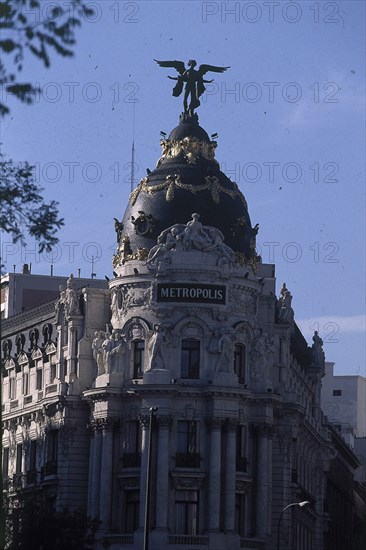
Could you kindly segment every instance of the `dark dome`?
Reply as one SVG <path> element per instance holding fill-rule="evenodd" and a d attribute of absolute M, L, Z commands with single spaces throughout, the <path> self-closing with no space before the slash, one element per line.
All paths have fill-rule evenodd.
<path fill-rule="evenodd" d="M 181 122 L 177 127 L 172 130 L 168 138 L 170 141 L 174 141 L 181 140 L 186 137 L 196 137 L 201 140 L 210 143 L 209 137 L 207 133 L 198 123 L 190 122 Z"/>
<path fill-rule="evenodd" d="M 214 156 L 216 142 L 210 140 L 207 133 L 193 118 L 183 121 L 171 132 L 168 139 L 161 140 L 162 156 L 158 161 L 156 169 L 143 178 L 131 195 L 122 222 L 120 244 L 124 239 L 124 247 L 120 248 L 120 252 L 125 259 L 127 251 L 134 258 L 139 248 L 142 257 L 156 244 L 159 234 L 165 229 L 177 223 L 186 223 L 191 220 L 192 213 L 197 212 L 203 225 L 214 226 L 222 232 L 225 238 L 225 243 L 233 249 L 240 262 L 253 260 L 255 256 L 255 232 L 252 228 L 246 202 L 236 183 L 232 182 L 221 170 Z"/>

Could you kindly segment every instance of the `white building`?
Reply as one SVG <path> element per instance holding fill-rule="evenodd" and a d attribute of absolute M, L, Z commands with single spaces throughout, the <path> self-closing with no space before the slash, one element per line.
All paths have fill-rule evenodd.
<path fill-rule="evenodd" d="M 116 275 L 109 283 L 109 289 L 85 288 L 78 291 L 72 278 L 58 298 L 3 322 L 3 471 L 10 495 L 16 486 L 42 491 L 55 510 L 85 508 L 89 516 L 99 521 L 96 548 L 136 550 L 142 547 L 147 486 L 148 438 L 152 433 L 149 550 L 184 550 L 192 548 L 215 550 L 275 550 L 280 512 L 289 504 L 308 500 L 310 505 L 289 510 L 282 520 L 279 533 L 281 550 L 327 550 L 323 539 L 329 520 L 324 510 L 327 472 L 335 451 L 320 406 L 320 390 L 324 369 L 323 343 L 316 332 L 310 349 L 295 322 L 290 291 L 283 285 L 277 299 L 274 265 L 263 265 L 255 251 L 256 226 L 252 227 L 245 199 L 237 186 L 221 172 L 213 154 L 216 146 L 194 117 L 185 117 L 162 144 L 163 151 L 156 168 L 132 192 L 123 220 L 116 225 L 118 248 L 112 264 Z M 151 407 L 157 407 L 150 427 Z"/>
<path fill-rule="evenodd" d="M 353 448 L 355 437 L 361 438 L 366 436 L 366 378 L 358 375 L 334 375 L 334 363 L 325 362 L 325 375 L 322 381 L 322 388 L 321 392 L 322 406 L 324 412 L 332 423 L 336 425 L 347 443 Z"/>

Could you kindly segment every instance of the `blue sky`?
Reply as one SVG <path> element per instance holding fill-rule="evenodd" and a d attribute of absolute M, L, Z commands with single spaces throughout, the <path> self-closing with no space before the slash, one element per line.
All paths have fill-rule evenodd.
<path fill-rule="evenodd" d="M 171 97 L 173 70 L 159 68 L 152 59 L 196 59 L 200 63 L 232 66 L 224 75 L 213 75 L 215 82 L 207 87 L 206 99 L 199 110 L 200 122 L 209 134 L 219 133 L 216 157 L 225 172 L 238 183 L 248 202 L 252 223 L 259 223 L 258 245 L 264 262 L 275 262 L 278 291 L 285 280 L 292 293 L 296 319 L 310 343 L 315 328 L 324 337 L 327 359 L 336 363 L 336 373 L 365 374 L 365 102 L 365 4 L 361 1 L 315 2 L 309 1 L 242 2 L 158 1 L 129 2 L 103 0 L 94 3 L 95 21 L 85 20 L 78 33 L 74 59 L 52 58 L 51 69 L 44 69 L 37 59 L 27 58 L 22 78 L 43 86 L 43 96 L 32 106 L 21 105 L 10 98 L 11 116 L 3 121 L 1 129 L 2 149 L 10 158 L 32 162 L 47 197 L 57 199 L 66 223 L 59 235 L 61 241 L 53 253 L 55 274 L 91 274 L 91 256 L 96 256 L 95 271 L 98 277 L 111 276 L 111 260 L 115 244 L 113 217 L 121 218 L 128 200 L 133 122 L 135 117 L 136 179 L 144 177 L 146 167 L 153 168 L 160 155 L 159 131 L 168 132 L 177 124 L 182 100 Z M 28 241 L 27 250 L 12 246 L 5 234 L 2 244 L 7 269 L 32 261 L 33 273 L 50 273 L 50 256 L 37 254 L 35 242 Z M 56 2 L 43 1 L 43 11 Z"/>

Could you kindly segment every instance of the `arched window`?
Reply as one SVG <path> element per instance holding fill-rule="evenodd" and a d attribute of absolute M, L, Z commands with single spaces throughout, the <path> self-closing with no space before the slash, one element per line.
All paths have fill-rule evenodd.
<path fill-rule="evenodd" d="M 144 340 L 139 339 L 132 342 L 132 350 L 133 372 L 133 379 L 139 379 L 143 378 L 144 368 L 145 343 Z"/>
<path fill-rule="evenodd" d="M 200 375 L 200 341 L 196 339 L 183 339 L 181 346 L 181 379 L 199 379 Z"/>

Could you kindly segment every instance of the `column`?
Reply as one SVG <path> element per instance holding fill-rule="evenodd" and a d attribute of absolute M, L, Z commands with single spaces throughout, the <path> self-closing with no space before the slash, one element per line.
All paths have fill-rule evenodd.
<path fill-rule="evenodd" d="M 235 500 L 236 478 L 236 434 L 237 422 L 229 418 L 226 423 L 226 453 L 225 476 L 225 531 L 234 531 L 235 527 Z"/>
<path fill-rule="evenodd" d="M 213 417 L 212 417 L 207 419 L 211 430 L 210 439 L 210 462 L 209 466 L 208 499 L 208 511 L 209 519 L 208 524 L 209 530 L 219 530 L 220 522 L 220 498 L 221 480 L 220 476 L 221 464 L 221 435 L 222 419 Z"/>
<path fill-rule="evenodd" d="M 88 485 L 88 492 L 87 511 L 88 517 L 92 517 L 92 501 L 93 479 L 93 473 L 94 451 L 94 447 L 95 433 L 93 432 L 92 431 L 90 439 L 89 462 Z"/>
<path fill-rule="evenodd" d="M 168 526 L 169 486 L 169 431 L 171 419 L 169 416 L 158 416 L 157 419 L 159 426 L 158 445 L 157 480 L 157 485 L 156 516 L 156 528 L 162 530 L 166 530 Z"/>
<path fill-rule="evenodd" d="M 139 525 L 139 529 L 143 531 L 144 530 L 145 508 L 146 489 L 147 473 L 148 449 L 149 423 L 149 417 L 147 416 L 141 419 L 142 431 L 141 456 L 140 483 L 140 510 Z"/>
<path fill-rule="evenodd" d="M 110 527 L 111 513 L 112 489 L 113 473 L 113 430 L 114 424 L 113 419 L 105 419 L 102 432 L 102 454 L 101 461 L 100 484 L 100 492 L 99 517 L 102 529 L 107 529 Z"/>
<path fill-rule="evenodd" d="M 91 517 L 94 519 L 98 519 L 99 515 L 99 504 L 100 482 L 101 465 L 102 443 L 102 434 L 99 428 L 99 424 L 95 421 L 94 426 L 95 432 L 93 450 L 93 471 L 91 483 Z"/>
<path fill-rule="evenodd" d="M 257 440 L 257 462 L 256 485 L 256 536 L 265 536 L 267 533 L 267 520 L 269 507 L 268 498 L 268 459 L 268 431 L 270 427 L 264 424 L 262 425 L 256 426 Z"/>
<path fill-rule="evenodd" d="M 273 448 L 272 441 L 273 433 L 270 427 L 268 431 L 267 456 L 267 501 L 268 505 L 267 510 L 267 534 L 270 534 L 272 529 L 272 469 L 273 459 L 272 461 Z"/>
<path fill-rule="evenodd" d="M 76 332 L 77 328 L 74 325 L 72 321 L 69 321 L 69 328 L 68 326 L 69 334 L 68 348 L 69 356 L 69 367 L 68 371 L 69 377 L 69 381 L 72 382 L 77 377 L 76 368 L 75 346 L 76 340 Z"/>

